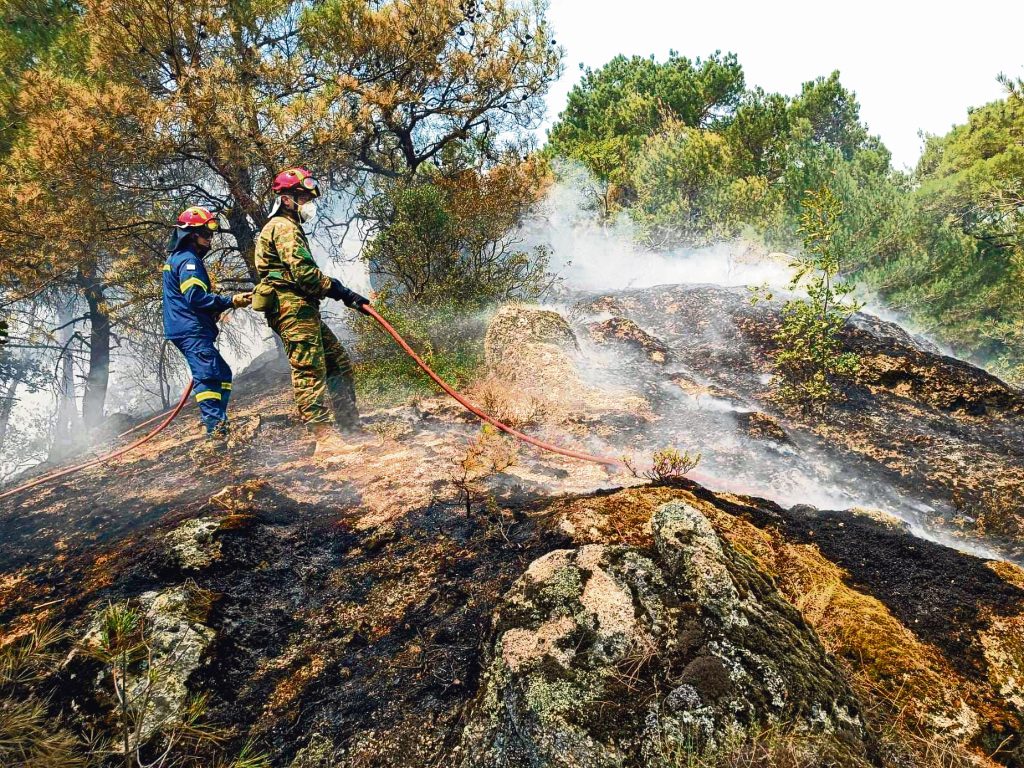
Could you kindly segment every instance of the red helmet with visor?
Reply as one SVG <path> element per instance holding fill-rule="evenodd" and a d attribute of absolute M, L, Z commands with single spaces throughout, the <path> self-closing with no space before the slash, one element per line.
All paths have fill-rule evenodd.
<path fill-rule="evenodd" d="M 272 185 L 272 191 L 279 194 L 295 191 L 303 191 L 315 198 L 320 196 L 320 187 L 318 182 L 306 168 L 296 167 L 281 171 L 274 179 Z"/>
<path fill-rule="evenodd" d="M 176 224 L 167 245 L 168 250 L 172 252 L 178 250 L 192 234 L 211 238 L 221 228 L 216 215 L 206 208 L 198 206 L 194 206 L 185 210 L 178 216 Z"/>

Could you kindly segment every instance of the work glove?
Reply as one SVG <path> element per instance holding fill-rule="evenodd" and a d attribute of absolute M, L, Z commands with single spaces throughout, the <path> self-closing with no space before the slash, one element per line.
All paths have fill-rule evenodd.
<path fill-rule="evenodd" d="M 370 304 L 370 301 L 366 298 L 346 287 L 337 279 L 331 278 L 331 287 L 326 297 L 343 302 L 348 307 L 364 313 L 363 306 Z"/>
<path fill-rule="evenodd" d="M 236 293 L 231 297 L 232 307 L 238 309 L 236 308 L 249 307 L 252 303 L 252 292 Z"/>

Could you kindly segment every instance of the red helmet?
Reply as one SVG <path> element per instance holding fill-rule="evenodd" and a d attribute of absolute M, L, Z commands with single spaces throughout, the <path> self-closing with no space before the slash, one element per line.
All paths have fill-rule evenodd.
<path fill-rule="evenodd" d="M 320 197 L 320 188 L 318 182 L 307 169 L 300 167 L 294 167 L 281 172 L 273 180 L 272 189 L 275 193 L 279 194 L 298 189 L 307 192 L 313 197 Z"/>
<path fill-rule="evenodd" d="M 219 230 L 219 223 L 215 215 L 207 209 L 199 206 L 195 206 L 187 209 L 180 214 L 177 220 L 177 228 L 193 231 L 202 228 L 208 229 L 211 233 Z"/>

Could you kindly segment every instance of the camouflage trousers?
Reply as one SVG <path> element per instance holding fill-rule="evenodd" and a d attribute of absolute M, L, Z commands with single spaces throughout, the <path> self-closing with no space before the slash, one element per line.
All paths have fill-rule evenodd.
<path fill-rule="evenodd" d="M 295 402 L 301 418 L 309 426 L 335 423 L 343 428 L 354 426 L 359 418 L 356 402 L 351 358 L 332 331 L 323 322 L 317 305 L 301 297 L 278 290 L 278 308 L 267 314 L 268 324 L 281 339 L 292 370 L 292 380 Z"/>

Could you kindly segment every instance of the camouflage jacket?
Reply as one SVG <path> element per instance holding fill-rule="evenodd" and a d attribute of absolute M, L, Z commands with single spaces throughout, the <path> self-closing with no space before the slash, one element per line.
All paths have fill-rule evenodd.
<path fill-rule="evenodd" d="M 287 214 L 278 214 L 268 221 L 258 236 L 255 251 L 255 265 L 261 279 L 275 287 L 293 291 L 309 299 L 316 300 L 324 298 L 331 287 L 331 280 L 317 266 L 311 253 L 308 240 L 300 224 Z"/>

